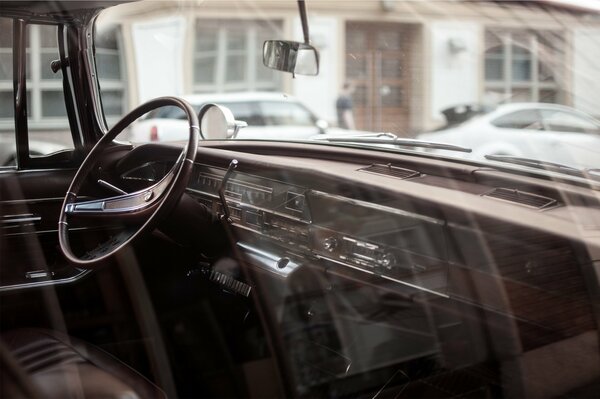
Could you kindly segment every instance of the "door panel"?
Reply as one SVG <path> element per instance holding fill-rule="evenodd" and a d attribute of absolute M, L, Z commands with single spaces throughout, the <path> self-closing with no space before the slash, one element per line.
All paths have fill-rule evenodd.
<path fill-rule="evenodd" d="M 76 170 L 19 171 L 7 171 L 0 174 L 0 252 L 1 256 L 0 267 L 0 291 L 21 288 L 22 285 L 31 286 L 41 285 L 51 279 L 59 280 L 72 277 L 80 273 L 77 269 L 70 267 L 60 253 L 58 245 L 57 222 L 63 198 Z"/>

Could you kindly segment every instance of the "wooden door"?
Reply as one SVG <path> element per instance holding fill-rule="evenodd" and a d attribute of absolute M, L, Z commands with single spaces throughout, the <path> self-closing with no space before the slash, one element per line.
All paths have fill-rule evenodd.
<path fill-rule="evenodd" d="M 388 23 L 361 23 L 354 22 L 346 24 L 346 76 L 348 81 L 354 83 L 355 91 L 353 95 L 354 105 L 354 116 L 357 128 L 363 130 L 392 132 L 403 136 L 408 134 L 409 114 L 410 78 L 409 74 L 411 29 L 406 24 Z"/>

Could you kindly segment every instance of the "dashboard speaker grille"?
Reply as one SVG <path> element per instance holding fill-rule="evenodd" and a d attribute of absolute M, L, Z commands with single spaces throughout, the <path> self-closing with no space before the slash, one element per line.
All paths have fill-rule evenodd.
<path fill-rule="evenodd" d="M 395 177 L 401 179 L 407 179 L 415 177 L 420 175 L 420 173 L 414 170 L 393 166 L 390 164 L 373 164 L 363 168 L 358 169 L 359 171 L 376 174 L 390 176 Z"/>
<path fill-rule="evenodd" d="M 482 195 L 499 200 L 515 203 L 528 207 L 542 210 L 552 207 L 558 204 L 557 200 L 552 198 L 508 188 L 496 188 Z"/>

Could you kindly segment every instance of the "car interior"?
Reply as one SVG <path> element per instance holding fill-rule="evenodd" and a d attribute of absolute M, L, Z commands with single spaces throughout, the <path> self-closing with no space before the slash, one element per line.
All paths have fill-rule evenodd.
<path fill-rule="evenodd" d="M 511 165 L 492 167 L 468 160 L 459 162 L 421 151 L 375 151 L 355 146 L 333 146 L 326 143 L 202 140 L 203 120 L 189 103 L 173 96 L 152 100 L 129 112 L 109 130 L 101 114 L 102 107 L 87 54 L 92 51 L 91 22 L 105 2 L 86 2 L 6 2 L 0 13 L 12 21 L 15 74 L 14 116 L 19 166 L 0 170 L 0 396 L 5 397 L 99 398 L 279 397 L 395 398 L 430 397 L 594 397 L 600 390 L 600 184 L 580 177 L 517 170 Z M 28 151 L 27 101 L 23 101 L 26 52 L 23 43 L 27 24 L 56 24 L 62 41 L 56 67 L 63 71 L 64 97 L 75 149 L 34 157 Z M 133 121 L 161 107 L 178 107 L 186 114 L 190 136 L 186 142 L 131 145 L 118 137 Z"/>

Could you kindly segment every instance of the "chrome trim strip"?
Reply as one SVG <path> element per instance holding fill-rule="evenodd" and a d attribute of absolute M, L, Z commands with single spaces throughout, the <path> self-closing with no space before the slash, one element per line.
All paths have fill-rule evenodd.
<path fill-rule="evenodd" d="M 310 224 L 313 222 L 309 219 L 304 219 L 291 215 L 270 209 L 268 208 L 260 207 L 250 204 L 233 200 L 230 196 L 226 198 L 235 206 L 244 209 L 249 209 L 255 211 L 261 211 L 277 216 L 285 218 L 306 224 Z M 185 191 L 193 192 L 191 193 L 202 195 L 209 198 L 218 200 L 219 199 L 218 195 L 194 189 L 188 187 Z"/>
<path fill-rule="evenodd" d="M 5 237 L 10 237 L 24 235 L 30 235 L 35 234 L 35 235 L 51 233 L 56 233 L 59 231 L 56 229 L 52 229 L 48 230 L 39 230 L 28 232 L 16 232 L 14 233 L 10 232 L 5 232 L 3 233 Z M 99 228 L 97 227 L 79 227 L 77 228 L 72 228 L 68 230 L 71 232 L 83 231 L 90 230 L 99 230 Z M 63 223 L 68 226 L 68 223 L 64 222 L 61 223 Z M 106 227 L 109 228 L 111 227 Z M 115 228 L 117 227 L 112 227 Z"/>
<path fill-rule="evenodd" d="M 25 223 L 39 222 L 43 219 L 39 216 L 32 214 L 24 214 L 20 215 L 4 215 L 0 221 L 1 225 L 17 225 Z"/>
<path fill-rule="evenodd" d="M 68 284 L 73 283 L 81 279 L 86 276 L 92 272 L 91 270 L 77 269 L 77 273 L 73 276 L 61 279 L 51 280 L 47 280 L 43 281 L 26 283 L 0 286 L 0 292 L 14 291 L 24 289 L 37 288 L 51 286 Z"/>
<path fill-rule="evenodd" d="M 381 274 L 376 273 L 372 271 L 349 264 L 340 261 L 335 259 L 330 258 L 317 254 L 314 255 L 319 259 L 328 261 L 363 272 L 368 274 L 375 275 L 380 277 L 414 289 L 438 296 L 448 299 L 450 296 L 446 294 L 433 290 L 410 283 L 391 277 Z"/>
<path fill-rule="evenodd" d="M 52 197 L 50 198 L 38 198 L 30 199 L 10 200 L 0 201 L 0 205 L 10 205 L 31 204 L 35 203 L 52 202 L 61 202 L 65 199 L 62 197 Z"/>
<path fill-rule="evenodd" d="M 81 202 L 74 202 L 66 204 L 64 210 L 67 215 L 86 214 L 99 214 L 122 213 L 132 212 L 148 208 L 154 204 L 167 190 L 172 181 L 175 177 L 174 166 L 169 173 L 162 178 L 158 183 L 139 191 L 122 195 L 99 199 Z M 132 203 L 128 206 L 119 206 L 120 203 Z"/>
<path fill-rule="evenodd" d="M 72 170 L 76 172 L 77 168 L 56 168 L 34 169 L 20 169 L 12 168 L 8 169 L 0 168 L 0 174 L 17 173 L 17 174 L 26 173 L 44 172 L 63 171 L 67 171 Z"/>
<path fill-rule="evenodd" d="M 97 182 L 98 184 L 115 192 L 119 194 L 124 195 L 128 194 L 127 192 L 112 184 L 102 179 L 98 179 Z"/>
<path fill-rule="evenodd" d="M 301 265 L 299 265 L 286 256 L 280 256 L 257 248 L 243 242 L 239 242 L 236 244 L 248 257 L 257 262 L 255 265 L 260 268 L 278 275 L 285 278 Z"/>
<path fill-rule="evenodd" d="M 312 190 L 308 190 L 307 195 L 314 195 L 318 197 L 328 198 L 351 204 L 384 212 L 421 220 L 431 223 L 440 225 L 444 225 L 447 223 L 443 220 L 406 211 L 400 209 L 372 203 L 364 201 L 327 193 L 320 191 Z"/>

